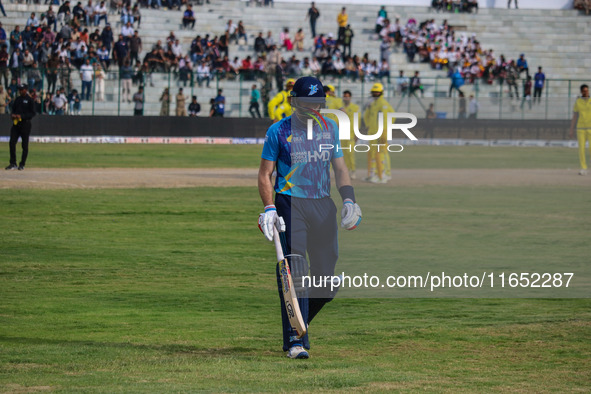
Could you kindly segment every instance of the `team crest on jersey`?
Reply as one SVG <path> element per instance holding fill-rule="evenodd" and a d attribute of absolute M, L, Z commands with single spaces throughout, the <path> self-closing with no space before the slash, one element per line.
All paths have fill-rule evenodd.
<path fill-rule="evenodd" d="M 314 85 L 310 85 L 310 91 L 308 95 L 310 96 L 318 92 L 318 85 L 316 84 Z"/>

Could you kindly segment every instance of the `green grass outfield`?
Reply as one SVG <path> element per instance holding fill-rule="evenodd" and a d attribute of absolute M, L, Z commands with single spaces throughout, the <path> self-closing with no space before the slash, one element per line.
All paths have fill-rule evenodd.
<path fill-rule="evenodd" d="M 291 391 L 434 391 L 457 392 L 520 391 L 584 392 L 591 390 L 591 299 L 337 299 L 326 307 L 310 327 L 312 347 L 310 360 L 287 360 L 281 352 L 279 310 L 274 274 L 274 250 L 255 227 L 260 205 L 256 188 L 199 188 L 178 189 L 0 190 L 0 393 L 51 390 L 68 392 Z M 590 223 L 587 214 L 591 201 L 588 188 L 539 186 L 485 187 L 420 186 L 400 188 L 379 188 L 363 185 L 358 188 L 359 199 L 390 197 L 398 218 L 395 243 L 402 259 L 421 252 L 419 239 L 429 246 L 426 253 L 469 261 L 482 244 L 487 253 L 498 243 L 497 258 L 515 266 L 533 261 L 552 262 L 558 267 L 573 260 L 588 264 Z M 517 169 L 530 148 L 489 148 L 500 156 L 487 158 L 489 163 L 514 163 Z M 560 161 L 576 161 L 576 150 L 540 150 L 539 163 L 549 154 L 553 169 Z M 170 157 L 171 166 L 179 166 L 178 147 L 156 146 Z M 431 149 L 432 155 L 453 164 L 451 148 Z M 357 231 L 368 228 L 379 207 L 366 206 L 367 219 Z M 238 157 L 254 147 L 222 147 Z M 40 148 L 61 150 L 67 145 L 35 145 L 35 153 L 41 158 Z M 113 146 L 95 145 L 94 158 Z M 417 153 L 416 163 L 437 162 L 432 156 L 421 161 Z M 140 167 L 157 167 L 160 162 L 151 160 Z M 454 233 L 461 236 L 461 247 L 452 242 Z M 183 155 L 187 161 L 194 151 L 188 150 Z M 519 239 L 528 243 L 522 248 L 516 246 Z M 203 163 L 215 159 L 204 154 Z M 476 153 L 470 161 L 480 161 Z"/>
<path fill-rule="evenodd" d="M 258 167 L 262 145 L 162 145 L 148 144 L 144 145 L 122 144 L 31 144 L 27 167 L 62 168 L 129 167 L 152 168 L 237 168 Z M 408 146 L 402 153 L 391 154 L 393 168 L 548 168 L 552 169 L 569 168 L 578 168 L 578 158 L 576 149 L 564 148 L 540 148 L 490 147 L 468 146 L 461 147 L 445 146 Z M 366 153 L 357 153 L 358 168 L 366 168 Z M 4 153 L 8 162 L 8 143 L 0 143 L 0 154 Z M 16 150 L 20 152 L 20 145 Z"/>

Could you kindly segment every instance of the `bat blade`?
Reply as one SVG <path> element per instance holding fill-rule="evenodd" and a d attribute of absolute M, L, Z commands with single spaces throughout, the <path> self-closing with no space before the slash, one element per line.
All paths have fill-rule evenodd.
<path fill-rule="evenodd" d="M 281 278 L 283 298 L 284 298 L 284 303 L 290 324 L 297 333 L 297 337 L 300 338 L 306 334 L 307 330 L 302 316 L 294 286 L 288 262 L 286 258 L 285 258 L 279 262 L 279 269 Z"/>
<path fill-rule="evenodd" d="M 300 338 L 306 334 L 307 330 L 306 325 L 303 319 L 299 305 L 288 261 L 284 256 L 284 254 L 278 231 L 275 227 L 273 236 L 276 249 L 279 267 L 279 272 L 281 281 L 284 304 L 291 327 L 297 332 L 297 337 Z"/>

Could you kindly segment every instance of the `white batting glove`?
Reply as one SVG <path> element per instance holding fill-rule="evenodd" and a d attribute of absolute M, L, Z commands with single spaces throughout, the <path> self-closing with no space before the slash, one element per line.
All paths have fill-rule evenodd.
<path fill-rule="evenodd" d="M 345 199 L 343 203 L 343 207 L 341 213 L 341 227 L 347 230 L 352 230 L 358 227 L 362 219 L 362 213 L 360 208 L 358 204 L 354 203 L 351 199 Z"/>
<path fill-rule="evenodd" d="M 276 209 L 274 205 L 270 205 L 265 207 L 265 212 L 260 214 L 258 222 L 259 228 L 261 231 L 269 241 L 273 241 L 273 227 L 275 226 L 279 232 L 285 232 L 286 228 L 285 223 L 282 217 L 278 216 Z"/>

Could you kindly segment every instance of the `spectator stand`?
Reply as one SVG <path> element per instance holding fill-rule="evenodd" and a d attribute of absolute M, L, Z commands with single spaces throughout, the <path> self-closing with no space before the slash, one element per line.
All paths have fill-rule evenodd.
<path fill-rule="evenodd" d="M 437 24 L 447 17 L 450 27 L 454 25 L 457 35 L 465 25 L 467 35 L 475 33 L 484 48 L 493 48 L 496 56 L 503 53 L 514 58 L 527 47 L 526 57 L 532 70 L 541 64 L 549 77 L 544 94 L 561 105 L 571 93 L 568 87 L 569 81 L 557 81 L 556 77 L 572 76 L 580 80 L 589 68 L 579 50 L 579 36 L 589 34 L 588 26 L 575 11 L 530 11 L 508 12 L 504 10 L 480 10 L 479 14 L 453 13 L 436 13 L 423 7 L 395 7 L 400 20 L 405 22 L 412 18 L 419 22 L 435 17 Z M 197 34 L 210 34 L 211 38 L 223 35 L 227 20 L 243 20 L 247 35 L 247 43 L 239 46 L 231 39 L 228 48 L 230 60 L 237 56 L 241 60 L 254 55 L 253 44 L 256 33 L 271 30 L 276 41 L 284 27 L 289 27 L 291 35 L 302 27 L 306 36 L 304 40 L 304 52 L 281 52 L 283 59 L 289 59 L 294 53 L 299 60 L 310 54 L 313 42 L 304 17 L 309 4 L 276 3 L 273 21 L 268 18 L 268 10 L 263 7 L 249 7 L 244 2 L 229 0 L 195 6 L 196 24 L 194 31 L 178 30 L 183 11 L 142 9 L 142 23 L 140 31 L 144 48 L 140 58 L 160 39 L 163 43 L 172 29 L 186 52 Z M 434 70 L 429 63 L 410 63 L 401 49 L 394 49 L 389 56 L 390 73 L 394 76 L 401 69 L 411 76 L 415 70 L 420 71 L 425 97 L 437 99 L 438 105 L 453 113 L 453 100 L 438 97 L 446 91 L 449 81 L 445 76 L 445 70 Z M 355 32 L 352 44 L 352 53 L 361 57 L 368 52 L 368 60 L 380 60 L 380 42 L 368 39 L 374 32 L 375 22 L 379 6 L 374 7 L 352 4 L 347 6 L 351 26 Z M 215 95 L 215 89 L 223 87 L 228 101 L 227 116 L 238 116 L 245 111 L 243 101 L 247 102 L 249 89 L 241 86 L 241 79 L 222 78 L 217 74 L 209 87 L 192 86 L 190 95 L 196 94 L 202 104 Z M 106 101 L 83 106 L 82 113 L 111 114 L 115 111 L 122 114 L 132 114 L 132 106 L 122 101 L 117 67 L 112 67 L 107 74 L 105 87 Z M 174 70 L 167 73 L 151 73 L 151 80 L 144 81 L 146 89 L 146 103 L 145 114 L 158 114 L 160 108 L 157 99 L 165 86 L 175 90 L 178 73 Z M 474 84 L 466 84 L 466 95 L 473 93 L 497 106 L 502 99 L 500 114 L 504 116 L 523 116 L 517 112 L 512 114 L 505 85 L 486 85 L 476 79 Z M 3 23 L 8 35 L 16 23 L 23 26 L 32 10 L 39 16 L 48 8 L 44 5 L 6 4 L 8 16 Z M 321 14 L 316 29 L 326 35 L 337 33 L 336 16 L 340 10 L 340 5 L 319 4 Z M 358 92 L 357 99 L 361 102 L 367 99 L 370 80 L 353 82 L 348 79 L 338 79 L 338 90 L 353 89 Z M 563 116 L 566 111 L 547 101 L 549 117 Z M 536 26 L 544 26 L 553 23 L 552 37 L 543 36 L 547 31 Z M 121 26 L 109 15 L 115 36 L 121 31 Z M 81 88 L 79 77 L 76 71 L 72 76 L 72 87 Z M 395 97 L 395 88 L 385 82 L 391 97 Z M 385 7 L 389 14 L 395 17 L 393 8 Z M 294 22 L 294 15 L 302 15 L 301 21 Z M 413 98 L 411 108 L 418 105 Z M 542 38 L 547 45 L 538 45 Z M 501 42 L 498 37 L 510 37 Z M 399 104 L 408 108 L 408 102 Z M 555 22 L 558 16 L 562 22 Z"/>

